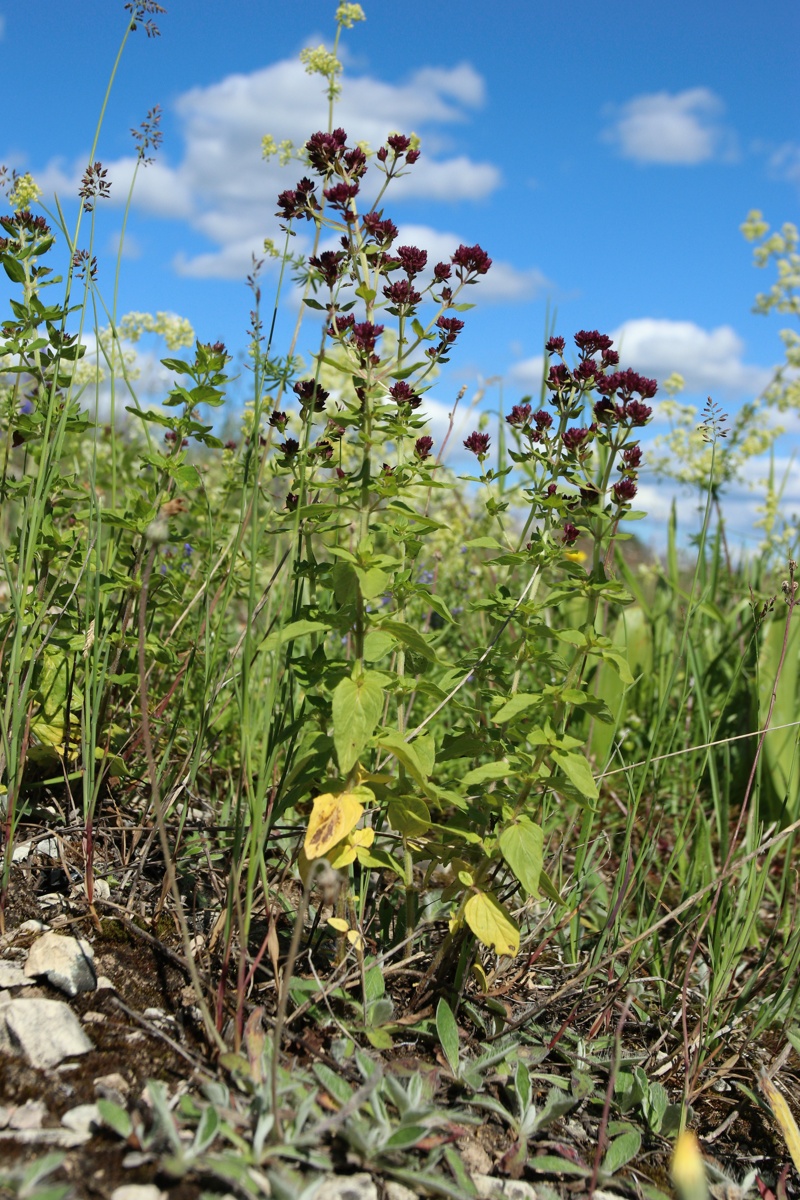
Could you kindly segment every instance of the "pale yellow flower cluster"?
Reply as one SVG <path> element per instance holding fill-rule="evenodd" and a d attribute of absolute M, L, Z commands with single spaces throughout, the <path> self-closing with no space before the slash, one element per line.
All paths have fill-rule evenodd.
<path fill-rule="evenodd" d="M 8 199 L 16 211 L 27 210 L 41 198 L 42 192 L 29 172 L 17 178 L 13 189 L 9 194 Z"/>
<path fill-rule="evenodd" d="M 307 74 L 319 74 L 330 80 L 342 72 L 342 64 L 333 52 L 327 50 L 325 46 L 321 44 L 315 48 L 307 47 L 300 51 L 300 61 L 304 64 Z"/>
<path fill-rule="evenodd" d="M 360 4 L 343 2 L 339 4 L 335 16 L 336 21 L 341 27 L 349 29 L 356 23 L 366 20 L 365 14 Z"/>
<path fill-rule="evenodd" d="M 196 335 L 191 324 L 188 320 L 173 313 L 159 311 L 155 314 L 136 312 L 129 313 L 122 317 L 118 325 L 119 336 L 129 342 L 134 343 L 139 341 L 143 333 L 154 333 L 162 337 L 168 349 L 174 350 L 194 345 Z"/>
<path fill-rule="evenodd" d="M 287 165 L 291 161 L 294 151 L 294 143 L 289 139 L 284 139 L 278 144 L 270 133 L 262 137 L 261 147 L 263 159 L 268 160 L 276 154 L 278 155 L 279 163 L 282 167 Z"/>

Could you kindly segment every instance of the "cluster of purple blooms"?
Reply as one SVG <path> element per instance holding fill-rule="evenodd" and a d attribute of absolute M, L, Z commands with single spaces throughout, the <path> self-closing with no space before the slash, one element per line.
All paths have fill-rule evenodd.
<path fill-rule="evenodd" d="M 568 456 L 581 460 L 586 456 L 591 442 L 601 426 L 609 431 L 614 425 L 630 429 L 645 426 L 652 413 L 652 408 L 643 402 L 656 394 L 658 383 L 631 370 L 613 370 L 619 363 L 619 355 L 613 348 L 612 338 L 595 331 L 578 331 L 574 339 L 579 351 L 579 363 L 571 370 L 563 360 L 565 338 L 551 337 L 545 345 L 546 352 L 560 356 L 562 361 L 550 367 L 545 383 L 551 394 L 551 403 L 562 414 L 573 407 L 582 394 L 592 391 L 599 393 L 600 399 L 593 404 L 594 419 L 589 426 L 569 426 L 560 434 L 561 443 Z M 543 442 L 552 436 L 553 415 L 545 409 L 534 410 L 529 402 L 514 405 L 505 420 L 531 443 Z M 618 507 L 631 503 L 637 493 L 636 475 L 642 461 L 642 453 L 638 442 L 623 448 L 619 465 L 621 477 L 611 488 L 613 500 Z M 490 435 L 474 431 L 463 443 L 482 463 L 488 455 Z M 562 526 L 562 541 L 570 546 L 579 537 L 579 530 L 571 521 Z M 594 489 L 584 488 L 580 490 L 580 504 L 595 505 L 599 498 Z M 548 499 L 557 494 L 556 484 L 550 484 L 547 493 Z"/>
<path fill-rule="evenodd" d="M 361 147 L 348 147 L 346 132 L 339 127 L 330 132 L 316 132 L 305 145 L 310 170 L 322 178 L 321 198 L 316 185 L 308 176 L 278 196 L 278 216 L 285 220 L 320 220 L 325 202 L 345 226 L 339 249 L 325 251 L 308 259 L 317 279 L 330 290 L 327 335 L 354 352 L 364 370 L 379 365 L 378 343 L 385 326 L 367 320 L 359 322 L 351 312 L 341 310 L 333 294 L 351 272 L 352 252 L 357 229 L 359 250 L 369 249 L 371 267 L 377 268 L 386 281 L 382 289 L 389 314 L 404 319 L 413 317 L 426 292 L 447 311 L 453 300 L 453 280 L 460 286 L 473 284 L 492 267 L 492 260 L 479 245 L 460 245 L 447 262 L 438 262 L 432 267 L 430 282 L 423 286 L 419 278 L 428 267 L 427 251 L 412 245 L 394 246 L 399 234 L 396 225 L 379 211 L 370 211 L 359 217 L 356 202 L 369 163 Z M 419 153 L 408 136 L 393 133 L 376 153 L 377 164 L 389 179 L 417 161 Z M 443 312 L 434 322 L 432 343 L 425 352 L 432 362 L 443 363 L 464 327 L 464 322 Z M 294 384 L 303 417 L 325 410 L 328 393 L 310 379 Z M 389 386 L 389 394 L 402 413 L 409 414 L 421 405 L 421 397 L 408 382 L 398 381 Z M 344 433 L 332 434 L 330 428 L 311 450 L 325 460 L 332 456 L 331 439 Z M 433 439 L 424 435 L 415 441 L 414 454 L 419 463 L 431 457 Z M 296 439 L 287 437 L 278 447 L 285 459 L 293 459 L 301 449 Z M 269 424 L 283 435 L 289 419 L 286 413 L 273 412 Z M 356 396 L 365 403 L 364 389 L 356 385 Z M 286 507 L 296 507 L 297 500 L 291 493 Z M 489 435 L 475 435 L 479 440 Z"/>

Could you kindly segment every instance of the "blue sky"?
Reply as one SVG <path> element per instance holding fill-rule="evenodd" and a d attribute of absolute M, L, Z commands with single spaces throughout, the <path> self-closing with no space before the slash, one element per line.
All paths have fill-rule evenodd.
<path fill-rule="evenodd" d="M 686 401 L 702 404 L 709 393 L 729 411 L 761 389 L 781 355 L 780 322 L 751 314 L 754 293 L 772 281 L 751 266 L 751 251 L 738 229 L 750 209 L 760 208 L 773 226 L 798 219 L 800 189 L 800 98 L 796 62 L 800 17 L 796 0 L 674 2 L 669 6 L 622 0 L 482 4 L 363 0 L 367 20 L 343 35 L 343 91 L 336 118 L 351 138 L 378 144 L 389 130 L 414 131 L 422 138 L 422 157 L 412 176 L 387 197 L 385 209 L 405 235 L 441 258 L 461 242 L 482 244 L 494 260 L 452 362 L 432 394 L 440 416 L 460 386 L 501 375 L 507 407 L 535 385 L 548 307 L 557 310 L 556 331 L 568 336 L 579 327 L 624 334 L 625 363 L 660 379 L 677 370 L 687 379 Z M 109 169 L 113 198 L 98 208 L 99 283 L 110 294 L 125 182 L 134 148 L 130 132 L 156 103 L 163 108 L 164 141 L 155 165 L 142 174 L 134 202 L 118 312 L 171 310 L 190 319 L 200 337 L 243 351 L 251 299 L 244 283 L 252 252 L 278 231 L 274 199 L 302 173 L 260 160 L 263 133 L 300 142 L 327 121 L 321 78 L 306 75 L 297 58 L 301 47 L 333 39 L 335 0 L 282 6 L 265 0 L 166 0 L 158 38 L 130 37 L 96 154 Z M 125 24 L 122 0 L 83 0 L 79 6 L 38 0 L 34 35 L 25 8 L 0 0 L 1 52 L 8 117 L 0 135 L 0 161 L 32 175 L 72 212 L 110 68 Z M 750 503 L 742 498 L 734 516 L 744 530 Z M 797 436 L 781 441 L 788 455 Z M 262 284 L 269 303 L 271 275 Z"/>

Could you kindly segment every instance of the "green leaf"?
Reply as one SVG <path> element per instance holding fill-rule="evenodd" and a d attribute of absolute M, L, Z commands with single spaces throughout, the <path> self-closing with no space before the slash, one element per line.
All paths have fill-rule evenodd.
<path fill-rule="evenodd" d="M 527 709 L 541 702 L 542 696 L 538 694 L 517 693 L 499 708 L 492 718 L 494 723 L 505 723 Z"/>
<path fill-rule="evenodd" d="M 375 567 L 366 570 L 359 567 L 355 567 L 359 582 L 362 595 L 365 600 L 371 600 L 375 599 L 387 591 L 391 578 L 388 573 L 379 568 Z"/>
<path fill-rule="evenodd" d="M 380 627 L 417 654 L 432 662 L 437 661 L 437 653 L 419 630 L 404 622 L 392 620 L 382 620 Z"/>
<path fill-rule="evenodd" d="M 402 763 L 408 772 L 423 786 L 426 781 L 427 775 L 415 743 L 406 742 L 400 733 L 393 730 L 382 734 L 375 744 L 381 748 L 387 750 Z"/>
<path fill-rule="evenodd" d="M 340 770 L 345 774 L 350 771 L 359 758 L 381 716 L 383 706 L 384 690 L 374 677 L 374 672 L 366 671 L 356 676 L 343 679 L 334 690 L 332 703 L 333 737 Z"/>
<path fill-rule="evenodd" d="M 588 762 L 584 756 L 553 749 L 552 754 L 553 759 L 560 767 L 569 780 L 580 793 L 589 800 L 598 800 L 599 793 Z"/>
<path fill-rule="evenodd" d="M 388 634 L 379 629 L 369 630 L 364 640 L 364 658 L 369 661 L 377 661 L 393 651 L 397 642 Z"/>
<path fill-rule="evenodd" d="M 452 1074 L 457 1078 L 459 1074 L 459 1035 L 455 1017 L 447 1001 L 442 997 L 438 1003 L 436 1014 L 436 1027 L 440 1042 Z"/>
<path fill-rule="evenodd" d="M 391 799 L 388 805 L 387 816 L 391 828 L 407 837 L 418 837 L 426 833 L 431 825 L 430 812 L 426 803 L 421 797 L 408 795 L 398 799 Z"/>
<path fill-rule="evenodd" d="M 192 1153 L 202 1154 L 215 1140 L 221 1124 L 220 1117 L 211 1103 L 204 1111 L 199 1121 L 192 1146 Z"/>
<path fill-rule="evenodd" d="M 496 539 L 490 536 L 482 536 L 468 541 L 464 543 L 467 548 L 482 548 L 498 550 L 505 550 L 506 548 Z"/>
<path fill-rule="evenodd" d="M 390 1136 L 385 1145 L 387 1150 L 399 1150 L 411 1148 L 417 1145 L 422 1139 L 428 1135 L 429 1130 L 422 1126 L 409 1126 L 400 1128 Z"/>
<path fill-rule="evenodd" d="M 275 629 L 268 636 L 263 644 L 264 650 L 273 650 L 302 636 L 329 630 L 329 625 L 325 622 L 303 619 L 291 622 L 282 628 Z"/>
<path fill-rule="evenodd" d="M 613 1174 L 635 1158 L 641 1148 L 642 1138 L 640 1132 L 634 1128 L 630 1129 L 616 1137 L 609 1146 L 602 1164 L 603 1171 L 609 1174 Z"/>
<path fill-rule="evenodd" d="M 539 883 L 543 859 L 543 829 L 522 815 L 516 823 L 505 828 L 499 838 L 500 849 L 506 862 L 529 896 L 535 897 L 539 896 Z"/>
<path fill-rule="evenodd" d="M 464 907 L 464 917 L 469 927 L 481 943 L 494 949 L 498 955 L 516 956 L 519 950 L 519 929 L 515 921 L 493 893 L 480 891 L 470 896 Z"/>
<path fill-rule="evenodd" d="M 484 782 L 507 778 L 517 773 L 506 760 L 485 764 L 466 773 L 461 782 L 462 789 L 469 788 Z"/>
<path fill-rule="evenodd" d="M 315 1063 L 313 1069 L 316 1077 L 332 1098 L 343 1106 L 352 1098 L 353 1092 L 348 1083 L 336 1072 L 326 1065 L 321 1063 Z"/>
<path fill-rule="evenodd" d="M 622 652 L 611 649 L 603 648 L 598 652 L 604 661 L 608 663 L 617 673 L 623 684 L 630 685 L 634 683 L 634 677 L 632 673 L 626 657 Z"/>
<path fill-rule="evenodd" d="M 436 753 L 435 740 L 433 734 L 426 734 L 415 739 L 412 744 L 418 759 L 426 776 L 432 776 L 435 767 Z"/>
<path fill-rule="evenodd" d="M 100 1097 L 97 1101 L 98 1111 L 103 1122 L 121 1138 L 127 1141 L 133 1131 L 132 1121 L 127 1111 L 116 1103 Z"/>

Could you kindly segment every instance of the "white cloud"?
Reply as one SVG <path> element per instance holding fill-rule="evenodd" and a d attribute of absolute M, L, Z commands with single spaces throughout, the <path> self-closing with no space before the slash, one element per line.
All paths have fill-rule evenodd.
<path fill-rule="evenodd" d="M 609 110 L 615 119 L 603 134 L 603 139 L 616 144 L 622 156 L 641 163 L 657 163 L 675 165 L 695 165 L 715 158 L 732 156 L 734 152 L 733 135 L 718 122 L 725 108 L 723 102 L 708 88 L 696 87 L 673 95 L 665 91 L 635 97 L 620 107 Z"/>
<path fill-rule="evenodd" d="M 754 397 L 760 393 L 772 377 L 772 369 L 743 362 L 744 343 L 731 326 L 721 326 L 709 331 L 691 322 L 648 318 L 627 321 L 612 333 L 615 346 L 620 352 L 623 364 L 645 375 L 653 376 L 661 382 L 675 371 L 684 377 L 687 393 L 722 394 L 731 397 Z"/>
<path fill-rule="evenodd" d="M 173 165 L 165 154 L 137 174 L 134 207 L 151 215 L 185 221 L 213 245 L 193 258 L 179 252 L 174 263 L 180 273 L 194 277 L 241 278 L 249 270 L 252 254 L 261 251 L 264 238 L 277 235 L 276 198 L 306 172 L 296 162 L 282 169 L 276 160 L 262 161 L 261 140 L 266 133 L 301 146 L 315 130 L 327 127 L 327 103 L 320 79 L 310 79 L 299 60 L 285 60 L 248 74 L 233 74 L 209 86 L 192 88 L 177 98 L 176 109 L 183 128 L 184 156 Z M 450 69 L 430 67 L 415 72 L 401 85 L 366 76 L 348 78 L 334 118 L 347 132 L 350 142 L 365 141 L 377 148 L 394 129 L 420 134 L 423 152 L 417 164 L 390 189 L 390 197 L 454 201 L 485 198 L 501 185 L 501 173 L 493 164 L 443 152 L 442 128 L 467 121 L 470 110 L 484 102 L 484 79 L 467 63 Z M 79 157 L 69 165 L 54 159 L 36 178 L 48 194 L 57 189 L 62 199 L 76 195 L 87 160 Z M 133 156 L 105 163 L 111 183 L 111 204 L 124 204 L 135 163 Z M 498 271 L 501 287 L 517 297 L 537 281 Z M 377 193 L 382 177 L 374 170 L 368 175 L 364 190 L 366 205 Z"/>
<path fill-rule="evenodd" d="M 773 177 L 795 183 L 800 187 L 800 143 L 788 142 L 783 144 L 771 153 L 768 163 L 769 170 Z"/>
<path fill-rule="evenodd" d="M 542 381 L 544 365 L 544 358 L 541 354 L 517 362 L 508 370 L 508 379 L 524 388 L 533 389 L 538 389 Z"/>

